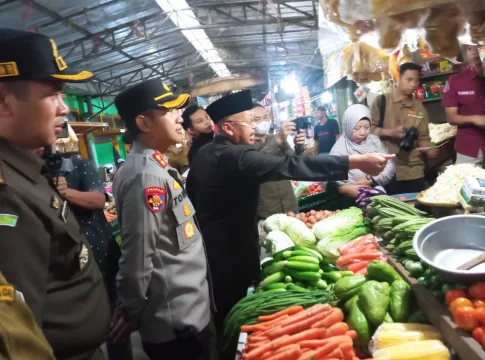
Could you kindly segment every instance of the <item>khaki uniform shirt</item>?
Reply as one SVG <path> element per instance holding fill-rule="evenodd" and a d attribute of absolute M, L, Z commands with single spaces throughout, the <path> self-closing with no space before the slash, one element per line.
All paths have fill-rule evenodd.
<path fill-rule="evenodd" d="M 8 283 L 0 272 L 0 359 L 5 360 L 27 360 L 31 359 L 42 360 L 55 360 L 53 351 L 35 321 L 32 313 L 20 295 L 16 292 L 15 288 Z"/>
<path fill-rule="evenodd" d="M 106 339 L 109 330 L 110 318 L 110 309 L 103 279 L 88 243 L 82 232 L 73 212 L 55 189 L 52 182 L 44 174 L 46 170 L 43 161 L 32 153 L 20 149 L 0 138 L 0 256 L 0 271 L 16 289 L 22 293 L 36 320 L 53 349 L 57 358 L 61 359 L 78 360 L 90 358 Z"/>
<path fill-rule="evenodd" d="M 423 106 L 422 102 L 412 99 L 405 101 L 400 100 L 396 92 L 392 94 L 386 94 L 386 108 L 383 126 L 384 129 L 391 129 L 402 125 L 406 128 L 416 127 L 419 132 L 418 140 L 415 142 L 414 147 L 425 147 L 431 145 L 429 133 L 429 120 L 427 112 Z M 390 154 L 396 154 L 396 179 L 399 181 L 412 180 L 424 177 L 424 171 L 425 167 L 424 156 L 421 151 L 417 150 L 405 151 L 401 150 L 399 146 L 401 140 L 397 139 L 381 138 L 386 146 Z M 373 129 L 373 133 L 380 136 L 381 128 L 377 127 L 380 117 L 380 105 L 381 97 L 378 97 L 374 102 L 371 108 L 371 113 Z"/>
<path fill-rule="evenodd" d="M 130 319 L 140 325 L 140 335 L 144 342 L 163 343 L 173 340 L 176 336 L 176 331 L 192 325 L 199 332 L 209 324 L 211 311 L 209 286 L 207 278 L 207 264 L 203 240 L 195 221 L 195 210 L 184 189 L 178 172 L 169 166 L 167 160 L 154 150 L 146 147 L 141 143 L 135 141 L 123 167 L 119 170 L 114 180 L 113 189 L 122 238 L 120 266 L 117 281 L 119 301 L 124 312 Z"/>
<path fill-rule="evenodd" d="M 178 170 L 179 174 L 183 174 L 189 167 L 188 155 L 190 147 L 187 140 L 184 140 L 181 145 L 183 145 L 178 147 L 174 146 L 166 153 L 168 160 L 169 165 Z"/>
<path fill-rule="evenodd" d="M 258 207 L 258 217 L 266 218 L 274 214 L 282 213 L 293 212 L 298 208 L 298 203 L 290 180 L 280 180 L 282 181 L 267 182 L 260 185 L 260 189 Z M 260 140 L 255 141 L 255 146 L 257 150 L 268 155 L 282 156 L 289 155 L 295 155 L 294 151 L 286 141 L 282 144 L 277 143 L 277 135 L 267 135 L 266 139 L 264 143 Z"/>

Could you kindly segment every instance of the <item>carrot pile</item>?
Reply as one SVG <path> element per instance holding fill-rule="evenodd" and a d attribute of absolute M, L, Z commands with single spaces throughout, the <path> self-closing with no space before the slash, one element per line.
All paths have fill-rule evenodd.
<path fill-rule="evenodd" d="M 104 211 L 104 214 L 107 221 L 109 222 L 117 218 L 117 216 L 109 213 L 106 211 Z"/>
<path fill-rule="evenodd" d="M 344 315 L 342 311 L 327 304 L 317 304 L 305 310 L 300 306 L 293 306 L 268 316 L 260 316 L 257 324 L 241 326 L 241 331 L 249 333 L 247 343 L 243 353 L 243 360 L 357 360 L 353 346 L 353 341 L 356 337 L 356 332 L 350 329 L 344 321 Z"/>
<path fill-rule="evenodd" d="M 378 250 L 377 238 L 371 234 L 367 234 L 356 239 L 338 248 L 338 250 L 341 256 L 337 259 L 336 264 L 340 269 L 345 270 L 353 271 L 356 275 L 367 274 L 367 265 L 374 260 L 379 260 L 387 262 L 387 259 L 382 252 Z"/>

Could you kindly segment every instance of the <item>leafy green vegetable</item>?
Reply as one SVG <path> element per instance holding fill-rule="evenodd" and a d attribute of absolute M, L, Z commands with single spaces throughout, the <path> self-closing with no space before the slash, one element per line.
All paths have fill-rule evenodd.
<path fill-rule="evenodd" d="M 361 225 L 363 222 L 363 214 L 361 210 L 356 207 L 350 207 L 350 208 L 343 210 L 338 213 L 315 224 L 313 231 L 318 240 L 327 240 L 335 236 L 340 233 L 347 232 L 350 230 L 348 229 Z"/>
<path fill-rule="evenodd" d="M 315 236 L 311 230 L 306 226 L 306 224 L 296 218 L 288 217 L 289 221 L 287 226 L 284 232 L 286 233 L 295 244 L 309 248 L 315 248 L 316 244 L 316 240 Z"/>
<path fill-rule="evenodd" d="M 280 251 L 284 250 L 293 246 L 295 246 L 293 242 L 287 234 L 279 230 L 275 230 L 270 232 L 265 236 L 262 244 L 264 248 L 268 251 L 273 255 Z"/>
<path fill-rule="evenodd" d="M 369 233 L 369 229 L 367 225 L 363 223 L 354 227 L 347 229 L 347 231 L 343 230 L 341 232 L 326 239 L 319 241 L 317 245 L 317 249 L 322 255 L 331 259 L 334 259 L 340 256 L 337 248 L 361 236 L 365 235 Z"/>
<path fill-rule="evenodd" d="M 264 221 L 263 228 L 266 233 L 270 233 L 272 231 L 276 230 L 283 231 L 285 230 L 287 226 L 289 221 L 289 217 L 287 215 L 283 214 L 276 214 L 269 217 Z"/>

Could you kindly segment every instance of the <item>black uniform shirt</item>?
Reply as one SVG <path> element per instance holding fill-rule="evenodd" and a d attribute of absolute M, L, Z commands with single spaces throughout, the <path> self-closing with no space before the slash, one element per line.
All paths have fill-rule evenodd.
<path fill-rule="evenodd" d="M 264 182 L 290 179 L 311 181 L 340 180 L 348 178 L 348 156 L 339 157 L 319 156 L 310 157 L 294 156 L 270 156 L 259 152 L 251 145 L 236 145 L 224 136 L 216 135 L 213 142 L 200 149 L 187 179 L 187 192 L 195 207 L 198 219 L 207 248 L 209 264 L 214 284 L 234 280 L 249 282 L 259 277 L 259 251 L 256 214 L 259 194 L 259 185 Z"/>

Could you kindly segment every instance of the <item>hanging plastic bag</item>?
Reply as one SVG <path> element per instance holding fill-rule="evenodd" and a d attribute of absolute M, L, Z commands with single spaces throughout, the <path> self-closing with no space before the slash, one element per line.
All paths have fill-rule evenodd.
<path fill-rule="evenodd" d="M 338 6 L 333 5 L 341 20 L 349 24 L 355 24 L 356 21 L 363 20 L 368 20 L 395 15 L 425 8 L 438 6 L 456 2 L 453 0 L 409 0 L 405 1 L 401 0 L 369 0 L 365 1 L 359 0 L 338 0 Z"/>
<path fill-rule="evenodd" d="M 473 43 L 485 42 L 485 0 L 456 0 L 458 7 L 462 12 L 466 20 L 469 25 L 469 31 L 471 39 Z"/>

